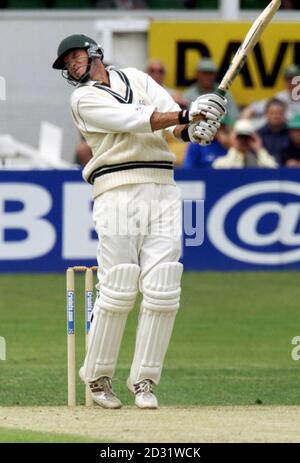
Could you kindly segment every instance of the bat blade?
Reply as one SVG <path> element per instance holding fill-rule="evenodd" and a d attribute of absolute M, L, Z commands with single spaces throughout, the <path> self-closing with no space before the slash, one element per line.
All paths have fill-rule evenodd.
<path fill-rule="evenodd" d="M 281 0 L 272 0 L 262 13 L 259 16 L 255 21 L 248 32 L 243 42 L 236 53 L 232 61 L 228 70 L 222 80 L 218 88 L 218 93 L 224 96 L 231 86 L 234 80 L 239 73 L 243 66 L 248 56 L 252 51 L 255 46 L 258 42 L 263 32 L 267 26 L 271 21 L 273 17 L 279 8 L 281 4 Z"/>

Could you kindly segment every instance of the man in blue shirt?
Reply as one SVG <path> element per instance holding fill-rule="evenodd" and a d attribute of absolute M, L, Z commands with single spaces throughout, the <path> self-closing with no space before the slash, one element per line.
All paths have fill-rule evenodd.
<path fill-rule="evenodd" d="M 227 152 L 230 146 L 230 126 L 232 123 L 230 119 L 226 115 L 223 119 L 221 127 L 218 130 L 214 140 L 210 145 L 206 146 L 202 146 L 198 144 L 193 143 L 189 143 L 186 152 L 182 168 L 198 168 L 211 167 L 212 164 L 218 157 L 226 155 Z"/>
<path fill-rule="evenodd" d="M 286 104 L 279 100 L 274 98 L 267 103 L 265 111 L 265 115 L 267 120 L 267 124 L 260 128 L 257 132 L 261 138 L 263 143 L 264 148 L 273 156 L 280 166 L 281 160 L 280 153 L 288 146 L 290 141 L 288 128 L 286 122 Z"/>
<path fill-rule="evenodd" d="M 281 158 L 282 164 L 286 167 L 300 167 L 300 114 L 297 114 L 288 124 L 289 133 L 290 139 L 290 143 L 286 148 L 282 150 L 281 154 Z"/>

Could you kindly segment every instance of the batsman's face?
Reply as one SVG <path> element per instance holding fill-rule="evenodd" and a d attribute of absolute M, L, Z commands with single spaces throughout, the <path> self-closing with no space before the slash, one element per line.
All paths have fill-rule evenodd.
<path fill-rule="evenodd" d="M 88 62 L 88 55 L 86 51 L 81 49 L 77 49 L 79 50 L 74 50 L 69 53 L 64 59 L 65 67 L 68 71 L 71 76 L 78 80 L 85 74 L 87 68 Z"/>

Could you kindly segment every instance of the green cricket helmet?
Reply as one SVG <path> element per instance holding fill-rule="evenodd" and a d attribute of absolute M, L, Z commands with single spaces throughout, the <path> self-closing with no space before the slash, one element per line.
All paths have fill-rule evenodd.
<path fill-rule="evenodd" d="M 101 46 L 96 43 L 93 39 L 85 35 L 81 34 L 74 34 L 63 39 L 59 45 L 57 52 L 57 58 L 53 64 L 52 68 L 63 70 L 65 67 L 64 59 L 67 54 L 73 50 L 78 49 L 82 49 L 86 50 L 90 59 L 95 58 L 99 58 L 103 61 L 103 50 Z"/>

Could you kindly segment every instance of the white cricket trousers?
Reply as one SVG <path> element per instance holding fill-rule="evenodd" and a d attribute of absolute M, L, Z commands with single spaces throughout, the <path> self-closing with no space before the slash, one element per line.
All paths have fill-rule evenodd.
<path fill-rule="evenodd" d="M 94 309 L 94 315 L 89 338 L 89 344 L 83 370 L 86 381 L 92 381 L 102 376 L 113 376 L 117 362 L 118 354 L 128 314 L 134 305 L 135 298 L 139 288 L 143 295 L 137 331 L 135 351 L 129 378 L 130 385 L 150 378 L 155 384 L 159 383 L 164 358 L 171 336 L 176 313 L 179 307 L 180 285 L 182 265 L 178 263 L 181 252 L 181 208 L 180 191 L 177 186 L 154 184 L 134 184 L 121 186 L 103 193 L 94 202 L 93 218 L 99 239 L 97 256 L 98 262 L 98 284 L 99 294 Z"/>
<path fill-rule="evenodd" d="M 181 192 L 177 186 L 156 184 L 134 184 L 120 186 L 103 193 L 96 198 L 93 209 L 93 218 L 95 227 L 99 240 L 97 255 L 99 269 L 98 273 L 99 287 L 103 278 L 112 267 L 121 264 L 137 264 L 140 268 L 140 282 L 158 264 L 165 263 L 178 262 L 181 254 L 181 235 L 182 229 L 181 206 Z"/>

